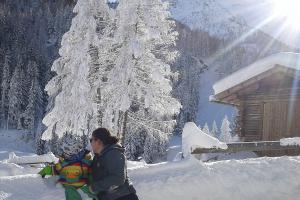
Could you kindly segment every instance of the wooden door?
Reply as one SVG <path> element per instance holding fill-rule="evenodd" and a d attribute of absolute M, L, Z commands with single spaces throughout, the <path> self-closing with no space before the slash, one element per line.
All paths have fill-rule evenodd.
<path fill-rule="evenodd" d="M 263 128 L 263 135 L 262 139 L 266 141 L 274 140 L 278 140 L 282 138 L 285 134 L 287 131 L 287 119 L 288 103 L 286 102 L 267 102 L 265 104 L 264 102 L 264 107 Z"/>
<path fill-rule="evenodd" d="M 270 102 L 264 103 L 264 107 L 263 130 L 263 135 L 262 139 L 267 141 L 270 140 L 278 140 L 282 138 L 300 136 L 300 102 L 278 101 L 280 102 Z"/>

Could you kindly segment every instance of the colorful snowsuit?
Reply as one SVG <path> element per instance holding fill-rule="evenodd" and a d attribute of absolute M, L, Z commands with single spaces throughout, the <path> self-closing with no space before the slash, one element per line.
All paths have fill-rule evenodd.
<path fill-rule="evenodd" d="M 97 199 L 96 196 L 89 191 L 87 184 L 91 183 L 91 168 L 92 158 L 89 152 L 84 150 L 78 154 L 68 159 L 60 158 L 59 162 L 51 167 L 49 166 L 45 167 L 39 174 L 43 176 L 48 175 L 58 175 L 59 178 L 58 182 L 62 184 L 65 190 L 66 200 L 80 200 L 82 199 L 78 191 L 79 188 L 91 198 Z"/>

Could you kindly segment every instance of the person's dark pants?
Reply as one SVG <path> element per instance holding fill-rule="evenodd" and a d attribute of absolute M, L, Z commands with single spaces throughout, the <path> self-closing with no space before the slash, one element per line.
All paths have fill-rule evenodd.
<path fill-rule="evenodd" d="M 131 194 L 117 199 L 115 200 L 139 200 L 137 195 L 135 194 Z"/>

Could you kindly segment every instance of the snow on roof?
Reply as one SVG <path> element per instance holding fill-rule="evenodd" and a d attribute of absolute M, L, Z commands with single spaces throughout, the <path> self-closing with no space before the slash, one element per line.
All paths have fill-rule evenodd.
<path fill-rule="evenodd" d="M 300 70 L 300 54 L 298 53 L 286 52 L 282 52 L 280 53 L 274 54 L 258 61 L 242 69 L 237 71 L 214 84 L 213 87 L 215 95 L 216 95 L 227 90 L 248 80 L 256 76 L 273 68 L 277 65 L 280 65 L 289 68 Z"/>

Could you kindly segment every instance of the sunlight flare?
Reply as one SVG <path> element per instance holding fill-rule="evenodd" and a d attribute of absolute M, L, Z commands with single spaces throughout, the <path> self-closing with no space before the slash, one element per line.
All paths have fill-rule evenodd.
<path fill-rule="evenodd" d="M 288 23 L 292 25 L 298 27 L 296 28 L 300 29 L 300 22 L 299 24 L 300 14 L 299 9 L 300 5 L 300 1 L 298 0 L 284 0 L 286 1 L 280 0 L 274 0 L 274 15 L 275 15 L 280 18 L 284 18 L 286 21 Z"/>

